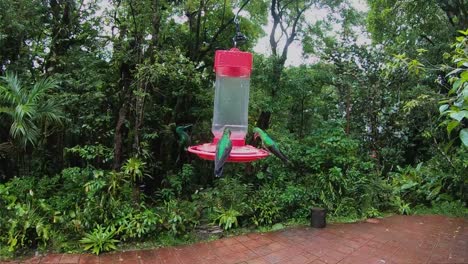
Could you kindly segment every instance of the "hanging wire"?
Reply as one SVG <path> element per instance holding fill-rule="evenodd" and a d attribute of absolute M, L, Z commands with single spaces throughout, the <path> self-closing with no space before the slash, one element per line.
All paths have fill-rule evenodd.
<path fill-rule="evenodd" d="M 234 47 L 237 48 L 237 45 L 245 43 L 248 39 L 244 34 L 240 32 L 240 22 L 238 18 L 239 13 L 242 9 L 241 7 L 237 12 L 235 16 L 233 21 L 236 27 L 236 32 L 233 38 L 232 37 Z M 245 2 L 243 6 L 245 6 L 245 5 L 248 1 Z"/>

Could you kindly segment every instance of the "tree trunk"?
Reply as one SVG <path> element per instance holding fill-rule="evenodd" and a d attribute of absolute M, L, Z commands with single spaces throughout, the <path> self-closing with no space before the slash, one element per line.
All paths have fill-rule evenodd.
<path fill-rule="evenodd" d="M 351 88 L 348 84 L 348 89 L 346 101 L 346 135 L 348 135 L 350 134 L 351 110 Z"/>
<path fill-rule="evenodd" d="M 114 142 L 114 157 L 113 170 L 119 170 L 122 164 L 123 156 L 123 136 L 125 128 L 124 125 L 128 114 L 131 96 L 132 91 L 130 86 L 131 84 L 131 75 L 130 66 L 125 62 L 123 62 L 120 67 L 120 71 L 121 75 L 120 85 L 122 88 L 122 103 L 120 108 L 116 125 L 115 129 Z"/>
<path fill-rule="evenodd" d="M 264 130 L 269 128 L 270 121 L 271 115 L 271 111 L 261 111 L 260 115 L 257 121 L 256 126 Z"/>

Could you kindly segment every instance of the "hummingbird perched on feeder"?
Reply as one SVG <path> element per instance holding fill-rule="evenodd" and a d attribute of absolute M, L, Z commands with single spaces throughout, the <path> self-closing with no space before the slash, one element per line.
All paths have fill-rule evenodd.
<path fill-rule="evenodd" d="M 219 140 L 216 147 L 215 160 L 215 165 L 214 172 L 216 177 L 221 177 L 223 172 L 223 167 L 229 156 L 232 149 L 232 142 L 230 139 L 231 132 L 229 128 L 224 128 L 223 134 L 221 138 Z"/>
<path fill-rule="evenodd" d="M 177 126 L 175 129 L 175 131 L 178 137 L 178 146 L 179 144 L 178 154 L 177 158 L 176 163 L 179 163 L 180 162 L 182 153 L 187 150 L 187 148 L 190 144 L 191 142 L 190 137 L 186 131 L 188 128 L 192 127 L 191 123 L 190 125 L 181 126 Z"/>
<path fill-rule="evenodd" d="M 261 129 L 257 127 L 253 129 L 254 135 L 254 139 L 255 141 L 258 136 L 262 141 L 262 146 L 271 153 L 272 153 L 277 157 L 287 164 L 289 161 L 287 157 L 282 153 L 278 146 L 276 142 L 268 136 L 268 134 Z"/>
<path fill-rule="evenodd" d="M 175 130 L 177 135 L 178 135 L 179 141 L 179 146 L 185 150 L 187 149 L 187 148 L 190 144 L 190 137 L 186 131 L 188 128 L 192 127 L 191 123 L 190 125 L 182 126 L 177 126 Z"/>

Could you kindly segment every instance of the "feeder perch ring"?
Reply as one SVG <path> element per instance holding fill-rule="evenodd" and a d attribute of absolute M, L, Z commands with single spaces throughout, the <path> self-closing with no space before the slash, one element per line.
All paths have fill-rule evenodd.
<path fill-rule="evenodd" d="M 266 158 L 270 153 L 262 149 L 258 149 L 250 145 L 243 145 L 241 146 L 233 146 L 229 157 L 227 162 L 250 162 L 261 159 Z M 214 160 L 216 153 L 216 144 L 212 143 L 207 143 L 203 144 L 189 147 L 188 150 L 191 153 L 195 154 L 201 158 L 207 160 Z"/>

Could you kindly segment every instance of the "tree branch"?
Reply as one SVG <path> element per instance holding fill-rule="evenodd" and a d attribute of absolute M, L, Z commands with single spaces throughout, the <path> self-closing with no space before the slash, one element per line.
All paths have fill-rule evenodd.
<path fill-rule="evenodd" d="M 200 61 L 208 52 L 212 50 L 213 46 L 213 45 L 221 33 L 234 21 L 234 17 L 233 17 L 226 22 L 226 23 L 221 25 L 218 30 L 213 36 L 207 46 L 206 50 L 202 51 L 198 57 L 197 61 Z M 244 7 L 252 0 L 246 0 L 240 8 L 239 7 L 238 13 L 244 9 Z"/>
<path fill-rule="evenodd" d="M 287 56 L 288 49 L 289 47 L 295 39 L 297 33 L 297 29 L 298 23 L 303 13 L 313 4 L 311 3 L 310 3 L 307 5 L 297 13 L 292 26 L 292 30 L 290 35 L 287 39 L 281 55 L 281 57 L 285 60 Z"/>

